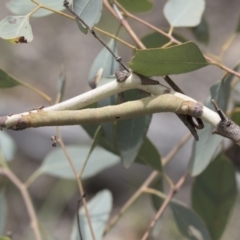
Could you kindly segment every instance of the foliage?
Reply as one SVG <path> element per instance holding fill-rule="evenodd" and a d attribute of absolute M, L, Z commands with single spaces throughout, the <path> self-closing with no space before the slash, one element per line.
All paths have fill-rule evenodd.
<path fill-rule="evenodd" d="M 198 133 L 200 141 L 194 142 L 187 170 L 193 178 L 191 197 L 192 208 L 180 201 L 173 198 L 185 182 L 188 174 L 184 174 L 175 185 L 163 168 L 173 157 L 189 138 L 184 138 L 166 157 L 162 157 L 158 149 L 147 134 L 152 118 L 151 113 L 139 114 L 133 107 L 131 111 L 135 113 L 133 118 L 120 120 L 121 112 L 115 116 L 115 120 L 97 123 L 92 116 L 93 124 L 82 124 L 81 126 L 91 138 L 91 145 L 65 145 L 58 128 L 56 130 L 56 136 L 52 136 L 52 145 L 59 147 L 49 152 L 25 183 L 16 176 L 12 161 L 16 158 L 17 146 L 13 138 L 6 132 L 0 133 L 0 187 L 0 240 L 11 239 L 11 234 L 7 234 L 7 221 L 8 197 L 6 190 L 9 186 L 2 180 L 4 176 L 13 183 L 20 192 L 24 200 L 30 220 L 30 225 L 37 240 L 54 238 L 46 226 L 41 223 L 42 212 L 49 212 L 59 217 L 60 211 L 48 206 L 57 201 L 59 188 L 72 185 L 64 184 L 67 178 L 77 184 L 80 208 L 77 209 L 73 218 L 72 232 L 68 239 L 77 240 L 103 239 L 121 216 L 144 192 L 151 195 L 153 207 L 156 212 L 154 219 L 146 230 L 142 239 L 146 240 L 167 206 L 171 209 L 174 220 L 182 237 L 194 240 L 216 240 L 220 239 L 231 216 L 238 192 L 234 166 L 226 156 L 223 141 L 224 137 L 218 135 L 212 136 L 212 126 L 218 127 L 220 120 L 216 124 L 216 116 L 211 100 L 214 99 L 223 113 L 228 111 L 230 105 L 234 106 L 232 117 L 239 125 L 240 116 L 237 99 L 233 104 L 231 96 L 232 90 L 240 91 L 234 77 L 239 77 L 239 62 L 232 70 L 221 63 L 224 53 L 240 30 L 240 20 L 236 25 L 235 31 L 225 43 L 219 56 L 207 57 L 213 55 L 203 52 L 201 44 L 207 45 L 211 39 L 205 12 L 205 0 L 168 0 L 161 11 L 169 24 L 167 31 L 152 25 L 132 14 L 146 14 L 155 9 L 155 3 L 149 0 L 120 0 L 116 1 L 98 0 L 77 0 L 69 1 L 56 0 L 52 1 L 40 0 L 9 0 L 6 5 L 13 15 L 7 16 L 0 21 L 0 38 L 17 45 L 33 42 L 36 19 L 31 26 L 32 17 L 45 17 L 53 13 L 72 20 L 72 24 L 77 24 L 81 38 L 95 37 L 103 46 L 90 67 L 88 82 L 92 89 L 88 95 L 82 101 L 76 115 L 86 110 L 107 109 L 103 114 L 107 117 L 113 106 L 118 109 L 118 104 L 132 102 L 139 103 L 157 93 L 157 87 L 162 86 L 152 78 L 159 76 L 172 80 L 166 75 L 186 74 L 186 81 L 191 81 L 189 73 L 206 67 L 216 66 L 225 72 L 224 77 L 209 87 L 211 93 L 204 103 L 205 107 L 193 115 L 189 109 L 186 115 L 179 116 L 187 127 L 192 116 L 198 120 L 204 113 L 209 114 L 209 123 L 204 123 L 205 128 Z M 105 189 L 98 192 L 90 199 L 86 197 L 83 185 L 88 179 L 93 178 L 102 171 L 121 163 L 126 171 L 134 164 L 141 164 L 152 170 L 151 174 L 113 219 L 109 221 L 114 201 L 111 191 Z M 60 185 L 56 184 L 42 208 L 41 212 L 34 209 L 33 199 L 28 189 L 41 175 L 50 175 L 58 179 Z M 51 98 L 33 86 L 17 79 L 0 68 L 0 89 L 12 88 L 20 85 L 34 91 L 52 103 Z M 129 77 L 132 71 L 135 77 L 140 79 L 142 86 L 131 89 L 125 88 L 124 81 L 115 77 L 114 73 L 122 67 L 129 73 L 121 72 Z M 165 93 L 184 98 L 186 104 L 196 101 L 182 93 L 177 84 L 170 82 L 171 90 L 165 87 Z M 66 73 L 63 69 L 58 79 L 58 94 L 55 106 L 62 100 L 65 89 Z M 109 12 L 112 16 L 107 19 L 116 18 L 111 30 L 107 31 L 95 26 Z M 119 42 L 128 47 L 133 56 L 127 68 L 120 56 Z M 148 34 L 139 36 L 133 31 L 128 17 L 149 28 Z M 32 111 L 12 116 L 18 124 L 23 122 L 22 117 L 28 115 L 30 119 Z M 104 86 L 115 86 L 115 93 L 107 95 L 101 92 Z M 192 33 L 197 41 L 191 41 L 181 31 L 181 27 Z M 0 120 L 1 128 L 7 128 L 6 121 L 12 118 L 9 114 Z M 33 112 L 43 117 L 50 109 L 37 109 Z M 134 43 L 128 43 L 129 39 L 121 33 L 122 28 L 133 38 Z M 67 199 L 73 198 L 75 188 L 67 190 Z M 167 101 L 164 111 L 168 111 L 173 104 Z M 76 101 L 77 97 L 64 102 L 67 104 Z M 101 40 L 102 35 L 111 37 L 107 40 Z M 74 108 L 70 107 L 62 113 L 67 113 Z M 61 199 L 59 206 L 63 206 L 65 202 Z M 26 231 L 27 240 L 32 236 Z M 197 125 L 191 122 L 195 132 Z M 12 130 L 20 130 L 11 126 Z M 165 181 L 169 185 L 165 188 Z"/>

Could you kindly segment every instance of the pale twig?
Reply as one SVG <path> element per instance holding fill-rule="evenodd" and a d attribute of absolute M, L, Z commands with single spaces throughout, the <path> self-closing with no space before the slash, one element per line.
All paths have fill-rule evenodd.
<path fill-rule="evenodd" d="M 187 171 L 179 180 L 175 186 L 174 184 L 174 187 L 170 189 L 170 191 L 165 200 L 156 214 L 154 218 L 150 224 L 149 227 L 145 233 L 141 240 L 147 240 L 151 232 L 158 220 L 161 216 L 175 194 L 176 194 L 185 182 L 188 176 L 188 175 Z"/>
<path fill-rule="evenodd" d="M 68 153 L 64 143 L 62 140 L 61 133 L 60 135 L 60 131 L 58 128 L 58 136 L 57 141 L 60 145 L 71 167 L 78 184 L 79 191 L 82 197 L 83 195 L 84 197 L 84 191 L 81 180 L 82 179 L 78 178 L 78 174 L 71 159 L 71 158 Z M 83 204 L 83 208 L 84 208 L 88 224 L 92 238 L 94 240 L 96 239 L 95 236 L 93 228 L 91 221 L 90 215 L 88 209 L 86 199 L 83 197 L 82 200 Z M 79 214 L 78 212 L 77 214 Z"/>
<path fill-rule="evenodd" d="M 0 168 L 0 173 L 1 175 L 5 175 L 16 187 L 20 192 L 24 200 L 28 213 L 31 223 L 31 227 L 33 230 L 35 237 L 36 240 L 42 240 L 40 232 L 37 218 L 32 202 L 28 192 L 25 185 L 18 179 L 10 169 L 2 168 Z"/>

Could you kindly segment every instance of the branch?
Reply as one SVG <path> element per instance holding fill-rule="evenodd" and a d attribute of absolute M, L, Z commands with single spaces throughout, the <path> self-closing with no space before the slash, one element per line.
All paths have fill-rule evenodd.
<path fill-rule="evenodd" d="M 144 189 L 148 188 L 156 178 L 158 175 L 159 177 L 159 172 L 155 170 L 149 176 L 140 187 L 124 205 L 118 213 L 111 219 L 104 232 L 104 235 L 113 227 L 123 214 L 141 195 L 144 191 Z M 165 167 L 169 161 L 173 158 L 182 147 L 188 141 L 191 136 L 190 133 L 183 137 L 183 138 L 165 157 L 161 159 L 162 161 L 162 166 Z"/>
<path fill-rule="evenodd" d="M 20 191 L 25 203 L 28 213 L 31 223 L 31 227 L 33 230 L 35 237 L 36 240 L 42 240 L 39 228 L 38 223 L 37 217 L 35 211 L 30 197 L 25 185 L 8 169 L 4 168 L 0 168 L 0 175 L 5 175 L 19 190 Z"/>
<path fill-rule="evenodd" d="M 218 127 L 218 131 L 212 133 L 220 133 L 219 127 L 222 121 L 220 116 L 215 112 L 208 108 L 203 106 L 203 104 L 183 94 L 174 91 L 162 85 L 142 85 L 145 84 L 151 84 L 151 82 L 145 82 L 143 77 L 132 73 L 124 82 L 113 81 L 100 87 L 68 100 L 50 107 L 14 115 L 0 117 L 0 128 L 9 128 L 15 130 L 22 130 L 31 127 L 51 126 L 72 125 L 76 125 L 88 123 L 100 123 L 108 121 L 114 121 L 137 117 L 158 112 L 172 112 L 197 118 L 201 118 L 216 128 Z M 94 109 L 87 109 L 71 111 L 70 110 L 82 108 L 107 97 L 134 88 L 145 90 L 154 96 L 117 105 Z M 240 145 L 240 133 L 239 126 L 231 124 L 231 130 L 227 125 L 221 133 L 221 135 L 232 140 Z M 233 130 L 238 133 L 233 136 Z M 61 110 L 69 110 L 67 111 L 59 111 Z"/>
<path fill-rule="evenodd" d="M 173 186 L 170 191 L 165 200 L 156 214 L 154 218 L 150 224 L 149 227 L 145 233 L 141 240 L 147 240 L 151 232 L 158 220 L 161 216 L 175 194 L 176 194 L 185 182 L 188 176 L 188 173 L 185 173 L 179 180 L 176 185 Z"/>

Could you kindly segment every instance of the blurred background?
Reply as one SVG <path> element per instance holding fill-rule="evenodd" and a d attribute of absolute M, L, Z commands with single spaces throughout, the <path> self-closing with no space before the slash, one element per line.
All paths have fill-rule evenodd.
<path fill-rule="evenodd" d="M 55 100 L 57 93 L 57 79 L 63 65 L 66 70 L 67 82 L 64 96 L 65 100 L 90 90 L 87 79 L 92 63 L 102 47 L 92 35 L 85 35 L 80 32 L 75 22 L 55 14 L 46 17 L 29 19 L 35 36 L 33 42 L 26 44 L 12 44 L 0 39 L 0 67 L 15 77 L 40 89 Z M 75 181 L 60 180 L 56 178 L 44 175 L 38 179 L 30 188 L 30 193 L 40 218 L 51 234 L 58 239 L 69 239 L 72 227 L 72 223 L 76 210 L 78 195 L 77 187 Z M 105 188 L 110 189 L 114 197 L 114 207 L 112 215 L 114 215 L 127 200 L 138 188 L 152 170 L 138 164 L 133 164 L 130 169 L 125 169 L 119 164 L 102 172 L 93 178 L 84 182 L 84 188 L 89 198 L 98 191 Z M 55 134 L 55 128 L 28 129 L 20 132 L 7 131 L 17 143 L 18 150 L 15 160 L 9 164 L 20 179 L 25 181 L 40 164 L 44 158 L 52 149 L 50 137 Z M 235 30 L 240 13 L 240 0 L 207 0 L 206 4 L 205 17 L 207 21 L 210 33 L 210 40 L 207 46 L 199 44 L 200 48 L 204 51 L 218 55 L 222 46 L 227 39 Z M 132 239 L 140 239 L 154 215 L 154 211 L 148 196 L 144 196 L 131 207 L 105 239 L 109 240 Z M 188 131 L 174 114 L 154 114 L 147 136 L 148 135 L 160 152 L 163 157 L 177 144 Z M 199 101 L 204 101 L 209 94 L 209 89 L 212 84 L 222 78 L 224 72 L 213 66 L 209 66 L 190 73 L 172 76 L 172 78 L 184 91 L 188 95 Z M 21 86 L 0 90 L 0 114 L 19 113 L 43 105 L 48 106 L 47 102 L 33 92 Z M 8 220 L 6 229 L 12 232 L 13 239 L 24 239 L 30 230 L 28 216 L 20 194 L 11 183 L 7 183 L 6 191 L 8 202 Z M 187 143 L 166 168 L 166 172 L 176 181 L 183 173 L 187 167 L 191 152 L 192 140 Z M 83 145 L 90 144 L 91 140 L 80 126 L 72 127 L 61 127 L 63 139 L 66 144 Z M 155 0 L 153 11 L 138 15 L 138 16 L 158 27 L 167 29 L 169 26 L 163 15 L 162 10 L 166 1 Z M 162 221 L 161 234 L 161 239 L 183 239 L 172 220 L 171 213 L 167 210 Z M 240 59 L 240 35 L 238 35 L 224 55 L 223 62 L 227 67 L 233 67 Z M 240 206 L 236 205 L 229 223 L 227 232 L 221 239 L 239 239 L 238 230 L 240 222 L 235 220 L 240 212 Z M 135 21 L 129 20 L 130 24 L 140 38 L 152 31 Z M 189 205 L 190 187 L 190 179 L 176 196 Z M 119 53 L 125 63 L 130 61 L 132 54 L 125 46 L 119 44 Z M 187 38 L 195 41 L 194 37 L 189 29 L 180 28 L 176 29 Z M 0 20 L 11 14 L 8 10 L 2 2 L 0 10 Z M 110 21 L 103 16 L 98 26 L 103 29 L 108 29 Z M 130 43 L 134 44 L 129 36 L 123 30 L 119 35 Z M 104 8 L 103 15 L 107 14 Z M 47 210 L 52 209 L 54 214 Z M 107 41 L 107 37 L 101 36 Z"/>

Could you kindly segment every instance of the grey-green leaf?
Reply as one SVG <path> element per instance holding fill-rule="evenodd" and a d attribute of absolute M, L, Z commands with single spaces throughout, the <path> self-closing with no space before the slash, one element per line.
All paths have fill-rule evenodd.
<path fill-rule="evenodd" d="M 236 29 L 236 33 L 239 33 L 240 31 L 240 15 L 239 17 Z"/>
<path fill-rule="evenodd" d="M 145 139 L 146 134 L 150 123 L 151 121 L 151 115 L 145 115 L 147 116 L 138 117 L 117 122 L 117 141 L 118 147 L 123 165 L 127 168 L 130 167 L 136 158 L 141 147 Z M 123 98 L 124 96 L 124 101 L 127 101 L 139 99 L 146 97 L 148 94 L 142 91 L 138 90 L 132 90 L 124 92 Z"/>
<path fill-rule="evenodd" d="M 163 194 L 164 190 L 164 185 L 162 175 L 151 185 L 151 188 L 156 189 L 156 190 L 162 192 Z M 162 204 L 164 200 L 158 196 L 157 196 L 153 194 L 154 195 L 151 195 L 152 204 L 155 210 L 158 211 Z"/>
<path fill-rule="evenodd" d="M 180 45 L 162 49 L 162 48 L 149 49 L 143 50 L 137 50 L 136 54 L 133 58 L 130 63 L 130 67 L 134 72 L 139 73 L 146 76 L 160 76 L 167 75 L 184 73 L 193 71 L 199 69 L 208 65 L 208 63 L 204 57 L 202 53 L 196 44 L 192 42 L 188 42 Z"/>
<path fill-rule="evenodd" d="M 0 151 L 2 152 L 3 156 L 6 161 L 10 161 L 14 159 L 17 149 L 16 143 L 14 141 L 11 136 L 6 133 L 2 131 L 1 133 L 0 131 Z"/>
<path fill-rule="evenodd" d="M 218 135 L 211 135 L 212 128 L 210 124 L 206 123 L 204 129 L 199 131 L 199 142 L 194 142 L 192 154 L 190 160 L 189 166 L 190 170 L 192 176 L 195 176 L 199 174 L 207 167 L 211 160 L 218 146 L 224 138 Z M 211 95 L 206 101 L 205 106 L 213 110 L 215 110 L 211 102 L 212 99 L 215 99 L 219 106 L 223 111 L 226 111 L 227 106 L 229 98 L 231 88 L 230 87 L 231 82 L 233 78 L 233 75 L 229 74 L 220 81 L 216 82 L 210 89 Z M 234 69 L 236 71 L 240 65 L 238 63 Z"/>
<path fill-rule="evenodd" d="M 168 0 L 165 5 L 163 11 L 165 16 L 169 23 L 172 27 L 192 27 L 196 26 L 200 23 L 202 15 L 204 11 L 205 7 L 205 1 L 203 0 Z"/>
<path fill-rule="evenodd" d="M 40 169 L 41 173 L 49 174 L 57 177 L 71 179 L 75 178 L 71 168 L 64 154 L 62 149 L 55 149 L 46 156 Z M 114 165 L 119 163 L 119 157 L 101 148 L 95 148 L 92 153 L 89 159 L 86 167 L 82 175 L 82 179 L 86 179 L 95 175 L 101 171 Z M 78 173 L 80 173 L 86 158 L 89 152 L 89 146 L 68 146 L 67 149 L 69 155 Z"/>
<path fill-rule="evenodd" d="M 17 80 L 11 76 L 6 72 L 4 70 L 0 69 L 0 88 L 8 88 L 13 87 L 20 84 L 18 81 L 19 80 Z"/>
<path fill-rule="evenodd" d="M 102 0 L 73 0 L 73 9 L 78 16 L 91 28 L 100 20 L 102 8 Z"/>
<path fill-rule="evenodd" d="M 137 156 L 136 162 L 149 166 L 156 170 L 160 172 L 162 172 L 161 157 L 160 153 L 158 151 L 151 141 L 146 137 L 145 138 L 144 143 L 143 143 Z"/>
<path fill-rule="evenodd" d="M 203 172 L 196 178 L 192 187 L 192 205 L 195 210 L 204 221 L 207 226 L 211 236 L 213 240 L 218 240 L 223 233 L 228 221 L 230 214 L 235 202 L 237 195 L 237 186 L 235 174 L 235 170 L 229 159 L 221 152 L 211 163 L 204 172 Z"/>
<path fill-rule="evenodd" d="M 114 74 L 116 70 L 120 69 L 119 68 L 119 64 L 118 63 L 106 48 L 103 48 L 99 53 L 95 59 L 91 67 L 88 78 L 89 84 L 92 88 L 96 88 L 95 78 L 100 69 L 102 69 L 102 74 L 101 78 L 106 78 Z M 112 39 L 108 42 L 107 46 L 116 54 L 114 55 L 118 55 L 116 44 L 116 41 L 113 39 Z M 100 84 L 100 83 L 101 82 L 97 83 Z"/>
<path fill-rule="evenodd" d="M 183 235 L 189 239 L 194 240 L 211 240 L 211 238 L 207 228 L 200 218 L 190 209 L 184 204 L 176 200 L 172 200 L 170 203 L 170 206 L 172 210 L 175 220 L 180 231 Z"/>
<path fill-rule="evenodd" d="M 8 40 L 15 43 L 24 43 L 31 42 L 33 39 L 32 29 L 29 22 L 29 18 L 26 14 L 26 16 L 8 16 L 4 18 L 4 19 L 0 21 L 0 37 L 6 40 Z"/>
<path fill-rule="evenodd" d="M 20 0 L 22 1 L 16 0 L 9 0 L 6 5 L 11 12 L 18 15 L 26 15 L 36 8 L 37 6 L 37 5 L 29 0 Z M 56 0 L 52 1 L 46 0 L 38 0 L 38 2 L 55 10 L 61 11 L 65 9 L 65 8 L 63 5 L 63 1 L 61 0 Z M 31 16 L 36 17 L 41 17 L 49 15 L 53 13 L 54 12 L 44 9 L 40 9 Z M 72 0 L 69 0 L 70 4 L 72 3 Z"/>
<path fill-rule="evenodd" d="M 142 38 L 141 39 L 142 43 L 144 44 L 146 48 L 159 48 L 161 47 L 170 41 L 169 38 L 157 32 L 153 32 L 151 33 L 146 35 Z M 179 34 L 175 33 L 173 33 L 173 37 L 179 41 L 183 43 L 188 41 L 184 38 L 184 37 Z"/>
<path fill-rule="evenodd" d="M 4 193 L 2 190 L 0 193 L 0 236 L 2 235 L 4 230 L 6 221 L 7 213 L 7 203 L 5 198 Z"/>
<path fill-rule="evenodd" d="M 112 196 L 110 191 L 108 190 L 101 190 L 103 191 L 97 193 L 94 197 L 94 198 L 89 201 L 87 205 L 92 225 L 95 237 L 96 240 L 102 240 L 105 227 L 107 222 L 109 218 L 112 207 Z M 91 233 L 90 232 L 88 223 L 83 206 L 79 211 L 80 222 L 80 226 L 81 232 L 83 236 L 83 240 L 92 239 Z M 73 227 L 71 236 L 71 240 L 81 240 L 78 231 L 77 221 L 76 218 Z"/>
<path fill-rule="evenodd" d="M 140 12 L 144 12 L 149 11 L 152 9 L 153 5 L 152 1 L 148 0 L 118 0 L 118 4 L 119 2 L 127 11 L 136 13 Z"/>
<path fill-rule="evenodd" d="M 208 25 L 206 20 L 204 16 L 203 15 L 200 23 L 198 26 L 191 28 L 191 30 L 195 37 L 198 41 L 204 44 L 208 44 L 210 38 L 209 33 Z"/>

